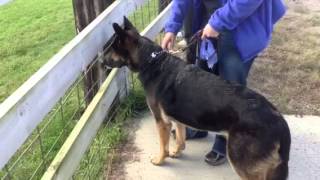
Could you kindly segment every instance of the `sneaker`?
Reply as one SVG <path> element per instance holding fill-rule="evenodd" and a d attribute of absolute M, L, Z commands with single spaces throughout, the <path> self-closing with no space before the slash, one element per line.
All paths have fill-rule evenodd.
<path fill-rule="evenodd" d="M 221 165 L 222 164 L 226 162 L 227 160 L 226 156 L 223 155 L 215 152 L 214 151 L 210 151 L 207 155 L 206 153 L 205 160 L 205 162 L 213 166 Z"/>

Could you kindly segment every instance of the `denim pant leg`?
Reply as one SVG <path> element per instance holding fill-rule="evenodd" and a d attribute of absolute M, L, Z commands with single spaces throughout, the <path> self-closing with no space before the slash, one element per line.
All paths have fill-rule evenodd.
<path fill-rule="evenodd" d="M 244 63 L 242 60 L 233 40 L 233 37 L 231 32 L 222 32 L 219 40 L 218 47 L 218 58 L 219 62 L 218 66 L 219 74 L 222 78 L 231 81 L 236 82 L 243 85 L 246 85 L 247 81 L 247 77 L 249 73 L 249 71 L 253 62 L 253 60 L 248 61 Z M 220 135 L 216 135 L 215 143 L 214 144 L 212 150 L 217 153 L 224 155 L 226 154 L 226 140 L 224 136 Z"/>
<path fill-rule="evenodd" d="M 219 74 L 223 79 L 239 83 L 239 84 L 246 85 L 247 81 L 247 77 L 249 73 L 252 64 L 254 60 L 253 59 L 246 62 L 243 62 L 234 42 L 232 33 L 228 31 L 226 32 L 222 32 L 219 40 L 218 47 L 219 51 L 218 49 L 219 70 Z"/>

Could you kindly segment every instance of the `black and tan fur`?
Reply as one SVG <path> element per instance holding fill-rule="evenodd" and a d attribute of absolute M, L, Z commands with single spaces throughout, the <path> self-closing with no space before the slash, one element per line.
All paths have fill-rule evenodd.
<path fill-rule="evenodd" d="M 282 180 L 287 179 L 290 144 L 290 132 L 287 124 L 282 116 L 273 105 L 261 95 L 246 87 L 238 84 L 226 81 L 212 74 L 206 72 L 193 65 L 187 65 L 184 61 L 165 52 L 155 43 L 139 34 L 129 21 L 125 19 L 123 29 L 117 24 L 112 24 L 116 33 L 110 45 L 110 49 L 104 54 L 104 63 L 109 66 L 116 67 L 128 66 L 133 71 L 139 73 L 139 78 L 145 90 L 149 107 L 155 118 L 160 136 L 160 154 L 151 161 L 157 165 L 162 164 L 167 156 L 177 157 L 185 147 L 185 129 L 184 125 L 203 130 L 227 132 L 227 151 L 229 162 L 242 180 Z M 170 154 L 168 145 L 172 121 L 178 122 L 177 135 L 177 145 Z"/>

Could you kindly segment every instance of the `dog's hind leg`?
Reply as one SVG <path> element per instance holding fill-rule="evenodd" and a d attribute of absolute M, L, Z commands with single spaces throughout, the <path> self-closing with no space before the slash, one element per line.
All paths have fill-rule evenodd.
<path fill-rule="evenodd" d="M 288 175 L 288 162 L 281 162 L 281 164 L 280 164 L 275 168 L 269 169 L 267 173 L 267 178 L 265 179 L 270 180 L 283 180 L 287 179 Z"/>
<path fill-rule="evenodd" d="M 243 180 L 285 180 L 285 177 L 278 179 L 270 178 L 272 175 L 274 170 L 282 163 L 279 152 L 280 144 L 276 142 L 271 143 L 270 141 L 267 143 L 262 142 L 261 138 L 257 138 L 257 137 L 245 131 L 240 131 L 236 132 L 234 131 L 230 131 L 229 136 L 227 148 L 229 161 L 234 169 L 241 178 Z"/>
<path fill-rule="evenodd" d="M 162 120 L 158 119 L 159 120 L 156 120 L 157 127 L 159 134 L 160 140 L 159 138 L 160 148 L 160 152 L 158 156 L 154 157 L 151 161 L 154 165 L 159 165 L 163 164 L 164 161 L 167 156 L 168 158 L 169 152 L 169 144 L 170 132 L 172 125 L 171 123 L 167 123 Z"/>
<path fill-rule="evenodd" d="M 185 147 L 186 131 L 186 127 L 182 124 L 178 122 L 176 122 L 176 146 L 172 152 L 170 152 L 169 156 L 173 158 L 176 158 L 180 156 L 183 149 L 184 151 Z"/>

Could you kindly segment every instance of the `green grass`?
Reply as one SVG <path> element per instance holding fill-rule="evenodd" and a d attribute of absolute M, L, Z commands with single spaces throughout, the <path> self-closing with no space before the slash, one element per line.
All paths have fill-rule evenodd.
<path fill-rule="evenodd" d="M 14 0 L 14 1 L 4 6 L 0 6 L 0 91 L 0 103 L 7 97 L 44 64 L 65 44 L 75 36 L 75 32 L 73 16 L 72 1 L 70 0 Z"/>

